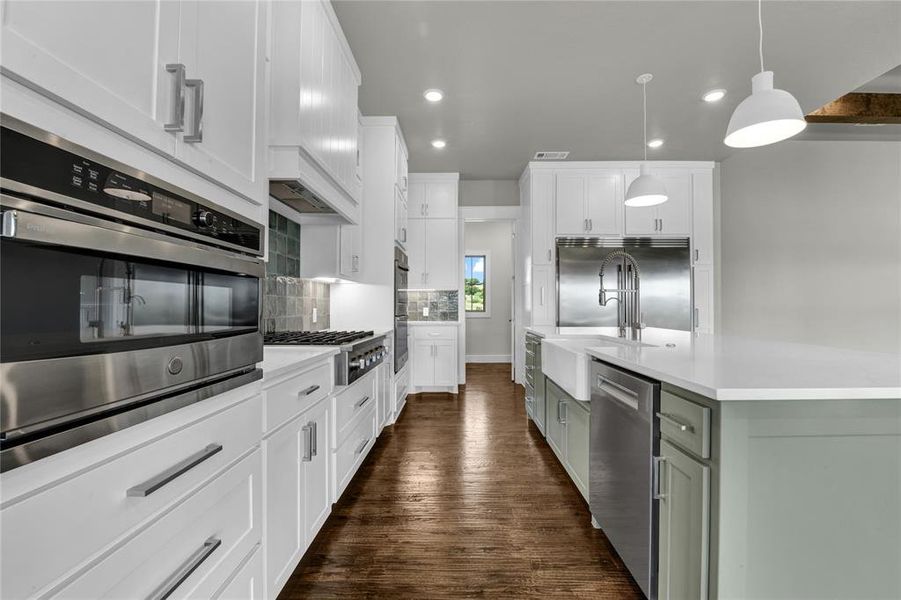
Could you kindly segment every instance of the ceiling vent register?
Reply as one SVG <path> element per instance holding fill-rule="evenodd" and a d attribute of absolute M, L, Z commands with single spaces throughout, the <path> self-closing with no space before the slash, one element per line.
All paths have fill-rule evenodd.
<path fill-rule="evenodd" d="M 569 153 L 568 151 L 539 151 L 534 154 L 533 160 L 564 160 L 568 157 Z"/>

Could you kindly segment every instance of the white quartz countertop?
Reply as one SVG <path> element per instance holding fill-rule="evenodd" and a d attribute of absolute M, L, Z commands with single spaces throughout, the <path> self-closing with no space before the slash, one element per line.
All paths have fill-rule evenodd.
<path fill-rule="evenodd" d="M 276 377 L 295 370 L 300 370 L 316 363 L 329 359 L 340 352 L 339 347 L 327 346 L 264 346 L 264 357 L 261 366 L 265 378 Z"/>
<path fill-rule="evenodd" d="M 458 326 L 462 323 L 459 321 L 414 321 L 408 320 L 407 322 L 408 326 Z"/>
<path fill-rule="evenodd" d="M 584 334 L 584 350 L 587 355 L 608 363 L 719 401 L 761 400 L 856 399 L 901 399 L 901 355 L 867 352 L 820 346 L 649 328 L 643 331 L 641 345 L 625 340 L 606 339 L 600 336 L 616 336 L 616 328 L 593 328 L 592 335 Z M 545 327 L 545 344 L 561 344 L 570 349 L 575 342 L 571 331 Z"/>

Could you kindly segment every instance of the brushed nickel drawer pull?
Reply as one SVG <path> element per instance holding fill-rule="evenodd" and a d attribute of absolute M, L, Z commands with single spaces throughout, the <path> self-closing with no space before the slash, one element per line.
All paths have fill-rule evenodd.
<path fill-rule="evenodd" d="M 370 440 L 370 438 L 366 438 L 360 445 L 355 452 L 355 455 L 358 455 L 362 453 L 362 452 L 368 444 Z"/>
<path fill-rule="evenodd" d="M 654 456 L 652 466 L 653 466 L 652 479 L 652 493 L 653 499 L 665 500 L 666 496 L 661 490 L 661 470 L 662 464 L 666 461 L 665 457 L 659 456 Z"/>
<path fill-rule="evenodd" d="M 312 385 L 307 388 L 303 390 L 302 390 L 297 394 L 300 396 L 307 396 L 311 394 L 320 389 L 320 385 Z"/>
<path fill-rule="evenodd" d="M 221 539 L 211 537 L 205 541 L 202 547 L 197 550 L 173 573 L 155 590 L 148 596 L 148 600 L 164 600 L 170 596 L 221 544 Z"/>
<path fill-rule="evenodd" d="M 676 427 L 681 431 L 686 432 L 694 432 L 694 427 L 690 424 L 685 423 L 671 415 L 666 413 L 657 412 L 656 416 L 662 420 L 667 422 Z"/>
<path fill-rule="evenodd" d="M 303 437 L 303 445 L 304 451 L 300 461 L 304 462 L 309 462 L 312 460 L 313 452 L 313 442 L 312 423 L 308 423 L 302 427 Z"/>
<path fill-rule="evenodd" d="M 370 396 L 366 396 L 363 398 L 355 404 L 355 410 L 360 408 L 370 400 Z"/>
<path fill-rule="evenodd" d="M 138 485 L 128 489 L 126 493 L 127 497 L 146 497 L 163 487 L 201 463 L 212 457 L 223 449 L 222 444 L 209 444 L 202 450 L 190 456 L 148 480 Z"/>

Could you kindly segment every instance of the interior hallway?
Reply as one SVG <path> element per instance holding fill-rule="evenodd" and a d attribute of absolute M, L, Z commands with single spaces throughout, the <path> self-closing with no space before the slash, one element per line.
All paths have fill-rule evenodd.
<path fill-rule="evenodd" d="M 602 533 L 590 527 L 588 508 L 536 428 L 525 417 L 522 389 L 509 381 L 509 364 L 467 364 L 467 384 L 458 397 L 447 394 L 412 395 L 397 425 L 385 430 L 279 598 L 487 598 L 560 597 L 628 599 L 643 597 Z"/>

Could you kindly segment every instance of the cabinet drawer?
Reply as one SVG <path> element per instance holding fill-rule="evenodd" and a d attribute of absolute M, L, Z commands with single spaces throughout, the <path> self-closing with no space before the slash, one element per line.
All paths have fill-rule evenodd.
<path fill-rule="evenodd" d="M 376 416 L 375 411 L 370 409 L 366 416 L 359 420 L 337 449 L 335 453 L 335 476 L 336 486 L 335 501 L 339 497 L 355 472 L 357 467 L 372 446 L 376 438 Z"/>
<path fill-rule="evenodd" d="M 257 395 L 222 412 L 137 448 L 2 510 L 3 533 L 2 540 L 3 574 L 1 596 L 10 598 L 29 597 L 58 583 L 111 544 L 197 488 L 258 442 L 261 423 L 261 396 Z M 128 435 L 128 430 L 113 435 Z"/>
<path fill-rule="evenodd" d="M 659 419 L 661 435 L 669 439 L 678 445 L 702 458 L 710 458 L 710 409 L 706 407 L 672 394 L 666 391 L 661 392 Z"/>
<path fill-rule="evenodd" d="M 275 427 L 291 419 L 330 394 L 332 390 L 332 383 L 333 365 L 331 359 L 312 369 L 271 387 L 264 391 L 265 431 L 269 431 Z"/>
<path fill-rule="evenodd" d="M 170 512 L 132 538 L 57 594 L 64 598 L 192 598 L 211 597 L 223 586 L 261 539 L 261 452 L 257 449 Z"/>
<path fill-rule="evenodd" d="M 414 339 L 421 340 L 436 340 L 440 339 L 449 340 L 453 340 L 457 339 L 457 327 L 451 326 L 440 326 L 436 327 L 420 326 L 412 327 L 414 334 Z"/>
<path fill-rule="evenodd" d="M 377 373 L 374 370 L 335 396 L 335 414 L 336 432 L 335 445 L 339 446 L 356 423 L 356 419 L 362 414 L 367 412 L 375 406 L 376 400 L 375 377 Z"/>

